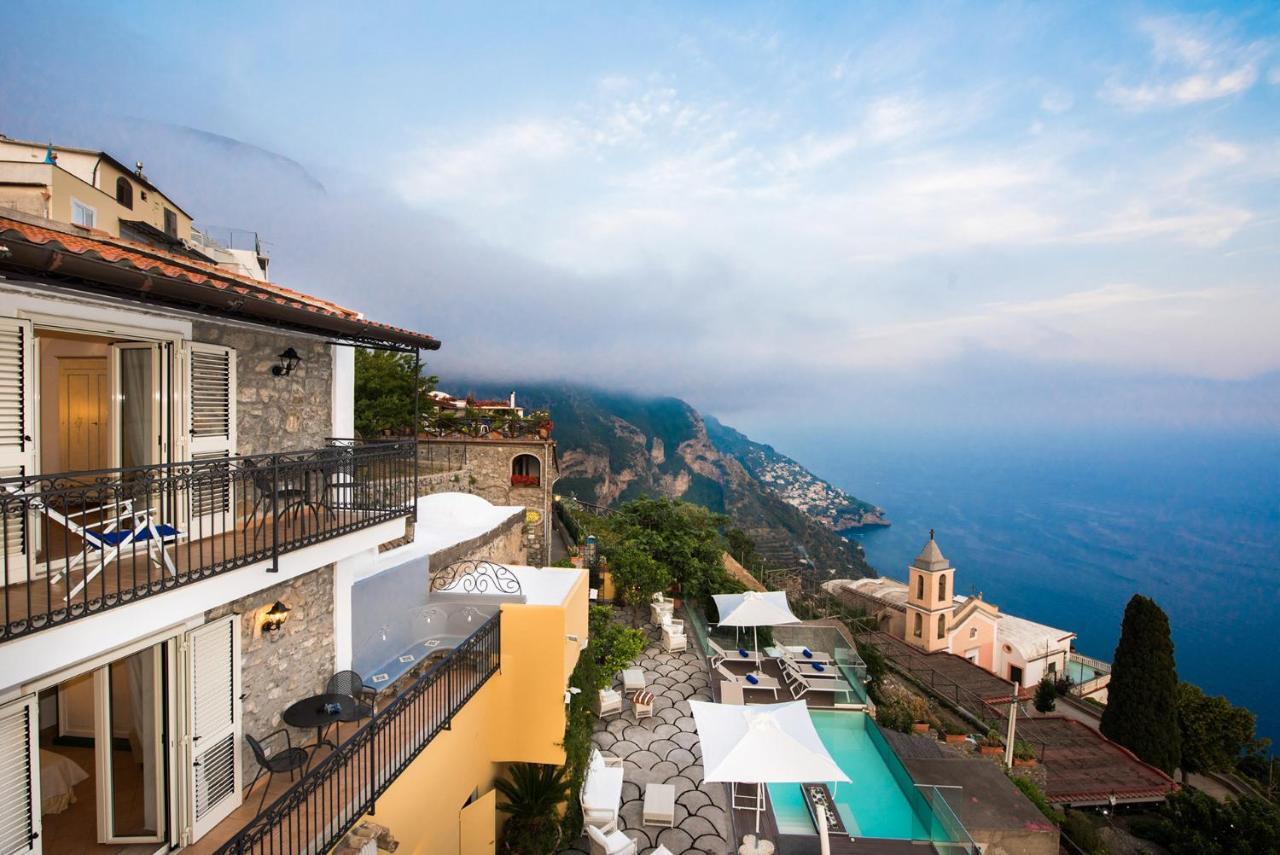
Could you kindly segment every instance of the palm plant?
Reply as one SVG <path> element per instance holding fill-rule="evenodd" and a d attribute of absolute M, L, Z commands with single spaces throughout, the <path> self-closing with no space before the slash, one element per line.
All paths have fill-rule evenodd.
<path fill-rule="evenodd" d="M 555 851 L 560 841 L 558 809 L 570 796 L 571 786 L 564 767 L 541 764 L 515 763 L 508 768 L 508 777 L 497 781 L 495 787 L 505 801 L 497 808 L 510 815 L 503 833 L 503 846 L 505 851 L 513 853 L 541 853 Z"/>

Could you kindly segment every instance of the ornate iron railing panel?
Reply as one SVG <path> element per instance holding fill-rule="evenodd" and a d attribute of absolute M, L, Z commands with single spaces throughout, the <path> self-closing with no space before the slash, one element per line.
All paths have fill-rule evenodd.
<path fill-rule="evenodd" d="M 522 594 L 522 586 L 515 574 L 507 567 L 485 560 L 459 560 L 431 574 L 430 591 L 475 594 Z"/>
<path fill-rule="evenodd" d="M 277 564 L 280 555 L 413 513 L 415 496 L 414 442 L 337 444 L 306 451 L 235 457 L 224 456 L 145 467 L 0 478 L 0 535 L 3 595 L 0 643 L 53 627 L 264 560 Z"/>
<path fill-rule="evenodd" d="M 218 855 L 275 855 L 279 853 L 306 855 L 328 852 L 362 817 L 373 810 L 376 801 L 442 730 L 448 729 L 454 716 L 498 670 L 500 662 L 500 615 L 494 615 L 445 657 L 422 674 L 412 684 L 338 747 L 321 758 L 295 783 L 217 850 Z"/>

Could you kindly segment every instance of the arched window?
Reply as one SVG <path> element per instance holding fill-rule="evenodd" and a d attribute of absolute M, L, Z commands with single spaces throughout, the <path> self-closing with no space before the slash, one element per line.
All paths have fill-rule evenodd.
<path fill-rule="evenodd" d="M 922 637 L 922 615 L 919 613 L 915 613 L 914 618 L 914 624 L 913 631 L 915 637 Z"/>
<path fill-rule="evenodd" d="M 925 582 L 923 574 L 917 574 L 917 599 L 923 600 L 925 587 Z"/>
<path fill-rule="evenodd" d="M 938 582 L 938 599 L 941 601 L 945 601 L 947 595 L 946 592 L 946 577 L 945 574 L 939 577 Z"/>
<path fill-rule="evenodd" d="M 540 461 L 536 456 L 528 454 L 520 454 L 513 458 L 511 472 L 511 486 L 540 486 Z"/>
<path fill-rule="evenodd" d="M 122 176 L 117 178 L 116 187 L 116 201 L 121 205 L 129 209 L 133 209 L 133 187 L 129 180 Z"/>
<path fill-rule="evenodd" d="M 937 639 L 944 639 L 946 636 L 946 628 L 945 615 L 939 615 L 937 635 Z"/>

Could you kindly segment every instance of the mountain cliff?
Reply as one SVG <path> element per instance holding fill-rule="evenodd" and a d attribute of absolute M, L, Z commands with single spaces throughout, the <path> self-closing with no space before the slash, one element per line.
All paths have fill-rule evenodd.
<path fill-rule="evenodd" d="M 519 402 L 527 409 L 546 409 L 551 413 L 560 459 L 561 478 L 556 482 L 556 493 L 607 506 L 638 496 L 658 496 L 688 500 L 728 516 L 750 536 L 768 565 L 825 578 L 874 576 L 859 547 L 833 530 L 881 521 L 879 509 L 838 490 L 789 458 L 700 413 L 684 401 L 671 397 L 647 398 L 563 384 L 520 385 Z M 505 397 L 510 388 L 482 384 L 464 387 L 478 397 Z"/>

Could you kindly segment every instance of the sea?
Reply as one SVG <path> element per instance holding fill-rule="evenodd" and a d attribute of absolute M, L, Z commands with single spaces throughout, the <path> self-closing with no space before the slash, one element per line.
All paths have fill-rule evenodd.
<path fill-rule="evenodd" d="M 1280 438 L 1275 433 L 1159 431 L 1044 433 L 864 431 L 833 436 L 828 432 L 782 438 L 774 446 L 849 493 L 883 507 L 893 526 L 845 532 L 863 545 L 870 564 L 882 575 L 905 580 L 907 567 L 934 528 L 940 548 L 956 568 L 956 593 L 980 592 L 1004 611 L 1078 633 L 1077 650 L 1111 662 L 1127 600 L 1137 592 L 1153 598 L 1170 615 L 1178 676 L 1257 714 L 1259 735 L 1280 741 Z"/>

